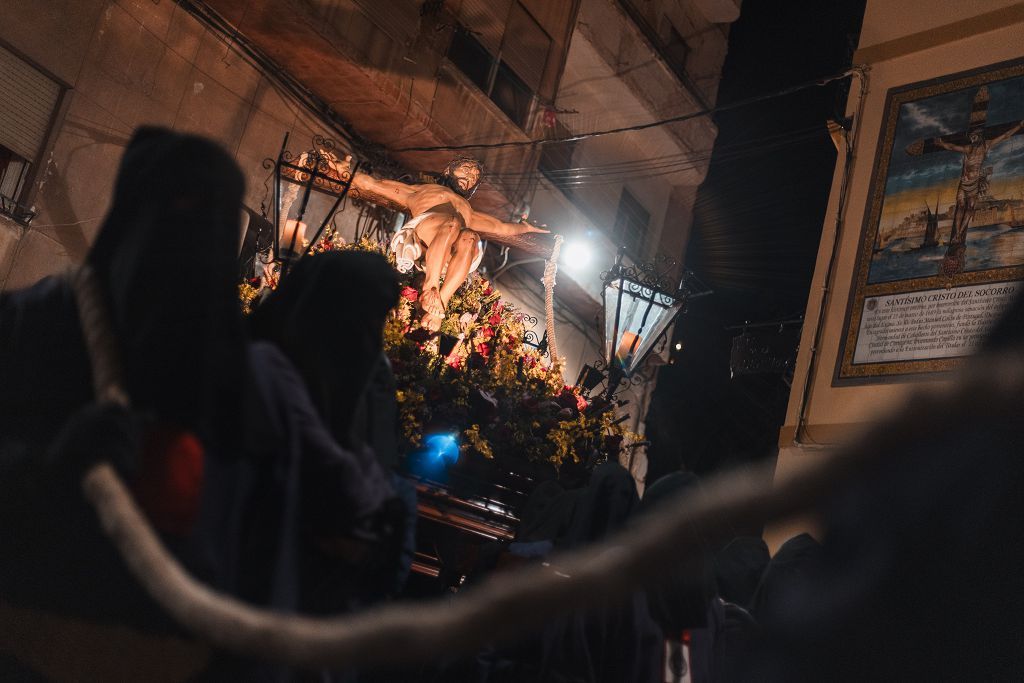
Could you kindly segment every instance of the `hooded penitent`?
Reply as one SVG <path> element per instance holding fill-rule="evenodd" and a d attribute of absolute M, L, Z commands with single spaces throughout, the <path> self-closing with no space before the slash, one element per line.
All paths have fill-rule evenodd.
<path fill-rule="evenodd" d="M 321 416 L 339 442 L 347 445 L 351 443 L 350 427 L 354 411 L 382 349 L 382 329 L 386 316 L 398 301 L 399 286 L 395 272 L 384 258 L 376 254 L 358 251 L 339 251 L 303 258 L 283 279 L 278 289 L 252 314 L 253 336 L 275 342 L 298 369 Z"/>
<path fill-rule="evenodd" d="M 206 140 L 161 129 L 145 128 L 130 140 L 121 163 L 110 210 L 87 257 L 107 307 L 128 394 L 148 433 L 158 435 L 157 455 L 173 453 L 201 466 L 203 443 L 225 453 L 239 431 L 234 420 L 244 374 L 244 347 L 233 277 L 243 183 L 238 167 L 224 151 Z M 137 485 L 139 472 L 147 472 L 146 446 L 138 456 L 137 419 L 105 415 L 87 407 L 93 400 L 92 372 L 69 279 L 52 275 L 29 288 L 0 295 L 0 457 L 4 527 L 0 581 L 3 600 L 51 612 L 144 628 L 167 627 L 161 612 L 132 579 L 80 493 L 77 477 L 83 450 L 92 458 L 111 458 L 110 443 L 124 446 L 114 459 Z M 192 501 L 198 505 L 200 478 L 190 477 Z M 149 500 L 158 504 L 146 512 L 180 512 Z M 144 484 L 172 482 L 174 478 L 146 478 Z M 158 486 L 148 492 L 159 497 L 171 490 Z M 186 511 L 190 522 L 198 512 L 194 507 Z M 168 434 L 188 435 L 188 439 L 166 438 Z"/>
<path fill-rule="evenodd" d="M 600 682 L 627 681 L 658 681 L 662 645 L 661 632 L 650 615 L 645 593 L 636 593 L 625 601 L 609 603 L 596 596 L 590 609 L 554 621 L 544 629 L 539 680 L 574 680 Z M 565 546 L 572 548 L 605 541 L 624 527 L 640 507 L 633 476 L 617 463 L 605 463 L 595 468 L 587 487 L 580 493 L 569 524 Z"/>
<path fill-rule="evenodd" d="M 679 636 L 685 630 L 705 624 L 708 593 L 705 578 L 706 552 L 698 552 L 682 557 L 670 552 L 666 552 L 663 562 L 672 565 L 671 579 L 665 580 L 648 590 L 648 599 L 652 616 L 662 628 L 668 638 Z M 645 514 L 664 512 L 687 498 L 699 492 L 699 480 L 694 473 L 678 471 L 661 477 L 647 488 L 641 506 L 641 511 Z"/>
<path fill-rule="evenodd" d="M 770 557 L 767 546 L 763 539 L 756 537 L 742 536 L 734 539 L 714 557 L 714 576 L 718 595 L 727 601 L 745 608 L 749 607 L 762 575 L 768 565 Z"/>
<path fill-rule="evenodd" d="M 238 430 L 233 414 L 244 373 L 241 321 L 236 299 L 233 272 L 243 180 L 232 158 L 211 142 L 161 129 L 143 128 L 130 140 L 119 170 L 111 208 L 87 257 L 107 305 L 128 394 L 136 411 L 163 423 L 194 432 L 209 443 L 225 444 Z M 74 411 L 92 400 L 91 370 L 69 281 L 56 276 L 44 279 L 31 288 L 0 295 L 0 439 L 11 448 L 27 453 L 40 452 Z"/>
<path fill-rule="evenodd" d="M 236 163 L 218 146 L 204 139 L 145 127 L 137 132 L 124 154 L 111 210 L 87 258 L 109 299 L 111 319 L 119 343 L 128 391 L 136 408 L 197 431 L 204 438 L 218 440 L 233 432 L 238 422 L 232 417 L 244 374 L 242 347 L 243 335 L 235 285 L 239 218 L 244 182 Z"/>

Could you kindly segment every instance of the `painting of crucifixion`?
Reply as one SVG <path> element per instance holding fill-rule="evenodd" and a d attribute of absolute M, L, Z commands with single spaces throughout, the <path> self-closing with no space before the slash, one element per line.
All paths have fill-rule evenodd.
<path fill-rule="evenodd" d="M 948 371 L 973 352 L 1010 300 L 1024 292 L 1024 59 L 1016 60 L 889 89 L 885 102 L 843 339 L 834 382 L 888 381 L 891 376 Z"/>
<path fill-rule="evenodd" d="M 1024 265 L 1024 75 L 903 102 L 898 109 L 867 281 L 873 283 L 941 275 L 951 277 L 964 273 Z"/>

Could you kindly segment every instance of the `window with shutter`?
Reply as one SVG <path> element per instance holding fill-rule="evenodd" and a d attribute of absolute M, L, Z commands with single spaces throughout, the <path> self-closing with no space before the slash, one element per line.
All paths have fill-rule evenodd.
<path fill-rule="evenodd" d="M 509 118 L 522 128 L 527 127 L 536 91 L 540 88 L 553 42 L 541 26 L 520 3 L 509 0 L 464 0 L 459 13 L 460 24 L 454 34 L 447 53 L 448 59 L 488 96 Z"/>
<path fill-rule="evenodd" d="M 474 36 L 483 47 L 493 55 L 497 55 L 501 46 L 502 39 L 508 20 L 512 0 L 463 0 L 459 14 L 460 23 Z"/>
<path fill-rule="evenodd" d="M 460 27 L 454 33 L 447 55 L 448 59 L 476 85 L 484 92 L 489 92 L 495 59 L 477 39 L 470 33 Z"/>
<path fill-rule="evenodd" d="M 0 212 L 26 224 L 32 217 L 31 213 L 19 205 L 25 193 L 30 169 L 38 164 L 61 92 L 61 86 L 10 51 L 0 46 Z"/>
<path fill-rule="evenodd" d="M 623 188 L 618 209 L 614 230 L 615 237 L 619 244 L 625 247 L 628 253 L 635 258 L 642 258 L 650 219 L 650 214 L 644 207 L 627 189 Z"/>
<path fill-rule="evenodd" d="M 498 64 L 490 94 L 491 100 L 513 121 L 521 128 L 525 128 L 528 123 L 534 93 L 524 81 L 503 61 Z"/>
<path fill-rule="evenodd" d="M 668 38 L 665 43 L 664 48 L 664 56 L 673 68 L 678 71 L 685 71 L 690 51 L 690 47 L 672 23 L 668 23 Z"/>
<path fill-rule="evenodd" d="M 517 3 L 511 11 L 501 50 L 501 58 L 526 84 L 535 93 L 540 87 L 552 41 L 535 20 Z"/>

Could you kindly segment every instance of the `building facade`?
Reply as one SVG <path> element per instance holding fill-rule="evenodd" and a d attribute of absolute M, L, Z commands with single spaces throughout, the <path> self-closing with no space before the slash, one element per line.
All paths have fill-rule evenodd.
<path fill-rule="evenodd" d="M 923 386 L 949 381 L 945 372 L 897 373 L 868 380 L 844 381 L 842 355 L 857 278 L 858 254 L 865 253 L 863 232 L 878 224 L 876 244 L 866 243 L 876 253 L 913 235 L 915 248 L 947 249 L 961 163 L 949 152 L 949 188 L 942 194 L 929 194 L 928 200 L 904 207 L 898 220 L 870 220 L 875 193 L 891 192 L 875 181 L 880 164 L 888 163 L 886 135 L 896 120 L 886 117 L 890 95 L 920 84 L 942 83 L 953 74 L 984 73 L 992 67 L 1024 58 L 1024 6 L 1008 0 L 985 0 L 973 3 L 908 1 L 897 3 L 868 0 L 854 65 L 866 66 L 866 90 L 862 97 L 858 82 L 853 84 L 847 111 L 853 125 L 843 138 L 855 145 L 847 162 L 839 155 L 808 303 L 787 416 L 780 434 L 777 476 L 797 470 L 851 437 L 876 417 L 888 413 Z M 1019 196 L 990 197 L 980 193 L 972 225 L 980 231 L 999 223 L 1011 229 L 1018 222 Z M 773 549 L 798 531 L 815 529 L 813 519 L 802 519 L 774 526 L 766 534 Z M 953 119 L 944 127 L 926 117 L 913 122 L 921 131 L 954 132 Z M 902 114 L 921 115 L 925 110 L 914 102 Z M 1001 195 L 1006 189 L 993 178 L 992 191 Z M 930 242 L 927 233 L 929 220 L 936 224 Z M 1008 169 L 997 166 L 995 175 L 1005 177 Z M 1000 116 L 994 105 L 989 105 L 990 117 Z M 1017 155 L 1024 148 L 1016 137 Z M 845 207 L 840 202 L 846 182 Z M 964 90 L 968 106 L 972 91 Z M 874 307 L 869 300 L 862 310 Z"/>
<path fill-rule="evenodd" d="M 4 0 L 0 33 L 0 195 L 0 289 L 20 288 L 82 261 L 107 210 L 118 160 L 133 131 L 140 125 L 159 125 L 212 137 L 234 155 L 247 178 L 246 206 L 256 214 L 267 209 L 271 195 L 264 159 L 276 157 L 285 133 L 294 152 L 308 147 L 316 134 L 331 137 L 378 173 L 416 178 L 418 173 L 441 170 L 462 144 L 485 164 L 486 180 L 473 205 L 506 221 L 530 208 L 530 220 L 592 247 L 588 265 L 566 252 L 557 290 L 556 332 L 570 384 L 583 365 L 602 356 L 600 277 L 622 245 L 631 259 L 646 260 L 664 253 L 680 261 L 687 241 L 696 191 L 706 172 L 716 130 L 708 116 L 567 143 L 535 145 L 531 142 L 641 125 L 702 112 L 714 105 L 730 24 L 739 14 L 737 0 L 400 0 L 384 3 L 367 0 L 47 0 L 29 3 Z M 536 316 L 543 333 L 541 263 L 491 244 L 483 267 L 512 302 Z M 351 237 L 365 225 L 366 211 L 349 205 L 335 221 L 342 236 Z M 631 392 L 630 421 L 639 432 L 651 384 Z"/>

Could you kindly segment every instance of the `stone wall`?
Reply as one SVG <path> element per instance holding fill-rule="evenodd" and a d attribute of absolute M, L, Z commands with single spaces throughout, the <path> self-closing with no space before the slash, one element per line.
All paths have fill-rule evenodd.
<path fill-rule="evenodd" d="M 52 146 L 43 161 L 31 202 L 39 213 L 9 257 L 9 246 L 0 246 L 0 256 L 9 259 L 0 286 L 11 288 L 26 286 L 41 277 L 81 261 L 108 208 L 118 161 L 133 130 L 142 125 L 159 125 L 207 136 L 219 142 L 235 157 L 247 178 L 246 203 L 257 210 L 266 193 L 263 159 L 276 156 L 284 134 L 289 132 L 295 147 L 307 144 L 314 132 L 325 132 L 325 125 L 288 97 L 273 80 L 248 63 L 236 48 L 198 22 L 171 0 L 41 0 L 29 3 L 7 3 L 0 27 L 0 40 L 68 87 L 65 110 L 58 120 Z M 0 245 L 9 243 L 8 230 Z"/>

